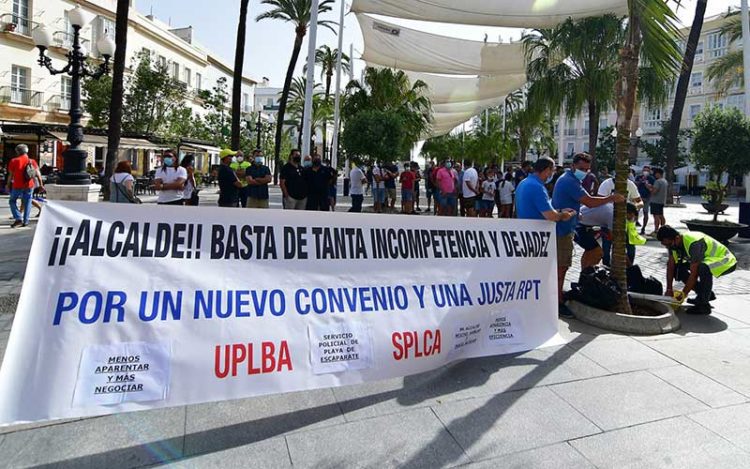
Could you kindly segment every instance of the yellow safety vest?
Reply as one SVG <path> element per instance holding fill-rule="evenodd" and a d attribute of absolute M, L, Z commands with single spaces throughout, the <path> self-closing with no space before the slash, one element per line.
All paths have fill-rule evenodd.
<path fill-rule="evenodd" d="M 734 255 L 730 252 L 728 248 L 716 240 L 703 233 L 697 232 L 686 232 L 681 234 L 683 241 L 683 245 L 689 261 L 690 246 L 695 242 L 702 240 L 706 243 L 707 248 L 704 260 L 703 262 L 708 265 L 711 272 L 714 277 L 719 277 L 736 265 L 737 261 Z M 676 262 L 680 261 L 677 251 L 673 251 L 673 256 Z"/>
<path fill-rule="evenodd" d="M 628 237 L 628 243 L 635 246 L 644 245 L 646 244 L 647 240 L 646 238 L 640 235 L 637 229 L 635 221 L 631 222 L 626 222 L 626 226 Z"/>
<path fill-rule="evenodd" d="M 250 164 L 252 163 L 245 161 L 241 162 L 243 163 L 235 162 L 231 163 L 230 166 L 231 169 L 236 172 L 239 169 L 245 170 L 252 165 Z"/>

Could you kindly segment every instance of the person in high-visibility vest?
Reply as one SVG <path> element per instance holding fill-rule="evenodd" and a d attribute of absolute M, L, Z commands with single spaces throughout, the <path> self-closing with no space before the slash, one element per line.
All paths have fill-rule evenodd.
<path fill-rule="evenodd" d="M 679 232 L 669 226 L 662 226 L 657 233 L 657 238 L 670 252 L 667 271 L 667 290 L 665 294 L 673 297 L 680 303 L 686 300 L 694 306 L 687 311 L 688 313 L 706 315 L 711 314 L 710 302 L 716 298 L 713 292 L 713 279 L 729 274 L 736 269 L 737 260 L 727 247 L 706 234 L 698 232 Z M 674 291 L 672 283 L 675 279 L 684 283 L 683 291 Z M 686 298 L 693 289 L 696 293 L 696 297 L 691 299 Z"/>

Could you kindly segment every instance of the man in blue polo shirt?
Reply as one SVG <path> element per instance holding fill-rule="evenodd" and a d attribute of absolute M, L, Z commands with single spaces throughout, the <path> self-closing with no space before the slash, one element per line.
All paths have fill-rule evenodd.
<path fill-rule="evenodd" d="M 575 231 L 578 221 L 578 214 L 582 204 L 592 209 L 612 202 L 621 203 L 625 201 L 624 197 L 618 193 L 605 197 L 592 196 L 582 187 L 581 182 L 589 173 L 591 164 L 591 156 L 585 153 L 579 153 L 574 156 L 572 167 L 559 178 L 555 185 L 552 198 L 552 204 L 557 210 L 571 209 L 577 214 L 569 220 L 557 224 L 558 290 L 561 314 L 569 312 L 563 301 L 563 287 L 567 271 L 572 265 L 574 248 L 573 244 Z"/>
<path fill-rule="evenodd" d="M 551 203 L 545 184 L 551 181 L 555 168 L 555 161 L 548 157 L 541 157 L 533 165 L 534 172 L 520 182 L 516 190 L 516 211 L 518 219 L 526 219 L 547 220 L 560 223 L 571 221 L 577 213 L 570 209 L 556 210 Z M 560 302 L 559 315 L 563 317 L 573 317 L 571 312 Z"/>

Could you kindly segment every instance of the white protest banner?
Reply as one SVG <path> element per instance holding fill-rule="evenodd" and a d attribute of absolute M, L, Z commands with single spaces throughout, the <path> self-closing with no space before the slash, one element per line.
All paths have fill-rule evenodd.
<path fill-rule="evenodd" d="M 0 424 L 100 415 L 359 383 L 429 371 L 458 359 L 511 353 L 558 344 L 554 224 L 541 221 L 394 216 L 361 214 L 50 202 L 44 211 L 34 239 L 19 304 L 0 375 Z"/>

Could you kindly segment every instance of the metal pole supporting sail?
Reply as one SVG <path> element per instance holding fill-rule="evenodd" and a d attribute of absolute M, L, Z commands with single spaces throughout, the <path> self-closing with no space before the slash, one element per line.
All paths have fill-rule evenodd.
<path fill-rule="evenodd" d="M 748 0 L 741 0 L 741 19 L 742 25 L 743 47 L 744 77 L 744 110 L 746 116 L 750 116 L 750 14 L 748 10 Z M 750 174 L 745 176 L 745 185 L 747 188 L 750 183 Z M 750 202 L 750 189 L 746 193 L 746 202 Z"/>
<path fill-rule="evenodd" d="M 334 123 L 332 144 L 331 157 L 331 161 L 332 167 L 337 168 L 338 164 L 338 145 L 340 122 L 341 79 L 342 56 L 345 8 L 346 4 L 345 0 L 341 0 L 340 16 L 340 20 L 338 38 L 338 44 L 336 64 L 336 78 L 334 106 Z M 344 170 L 348 172 L 348 164 Z"/>
<path fill-rule="evenodd" d="M 307 67 L 307 77 L 305 97 L 305 105 L 303 117 L 303 125 L 302 156 L 311 155 L 311 140 L 312 128 L 311 124 L 312 112 L 312 104 L 315 76 L 315 60 L 317 33 L 319 0 L 312 0 L 309 29 Z"/>

